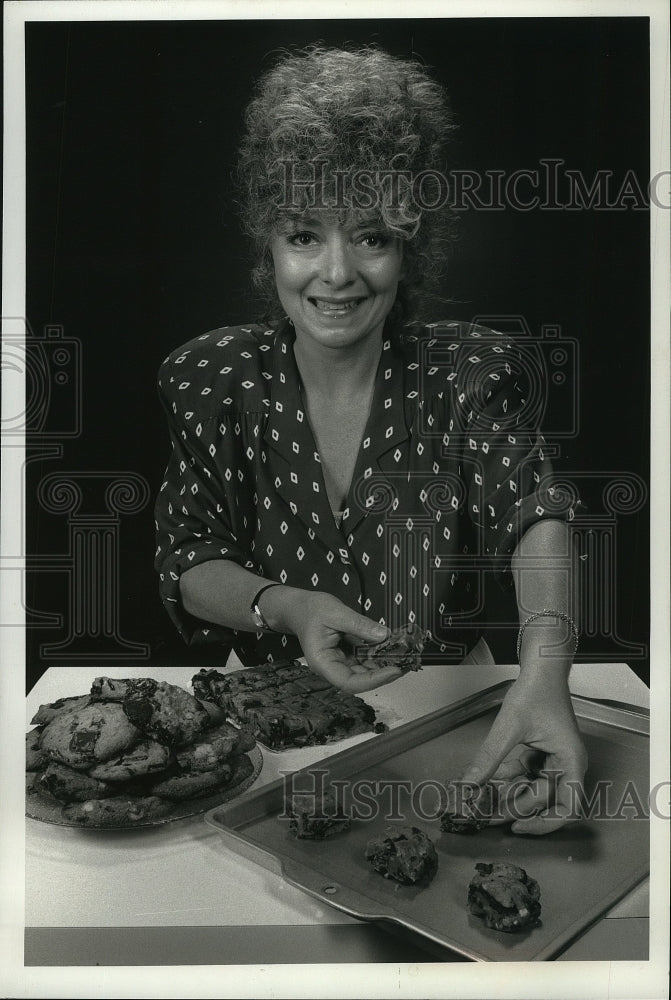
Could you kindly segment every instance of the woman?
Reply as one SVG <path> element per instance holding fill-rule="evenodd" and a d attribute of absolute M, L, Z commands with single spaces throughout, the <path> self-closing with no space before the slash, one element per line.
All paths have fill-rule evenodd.
<path fill-rule="evenodd" d="M 156 561 L 165 606 L 187 642 L 224 642 L 246 662 L 304 654 L 309 665 L 339 687 L 358 693 L 397 679 L 399 670 L 363 668 L 351 654 L 352 643 L 376 643 L 402 622 L 415 622 L 432 632 L 425 653 L 439 663 L 465 655 L 464 623 L 474 643 L 483 560 L 504 580 L 514 578 L 520 617 L 520 673 L 465 780 L 481 783 L 493 775 L 514 778 L 528 767 L 527 757 L 505 758 L 520 743 L 545 755 L 548 767 L 560 773 L 558 783 L 539 778 L 519 799 L 520 810 L 542 815 L 512 824 L 519 832 L 542 833 L 564 823 L 571 803 L 567 781 L 583 779 L 585 758 L 568 695 L 567 677 L 578 634 L 569 613 L 566 516 L 549 483 L 550 470 L 529 409 L 528 363 L 519 348 L 491 331 L 456 323 L 417 324 L 422 294 L 438 274 L 451 233 L 444 195 L 444 147 L 453 125 L 442 90 L 421 67 L 372 48 L 347 51 L 315 47 L 283 58 L 260 82 L 248 111 L 239 164 L 244 219 L 257 253 L 254 281 L 267 309 L 265 325 L 226 328 L 201 336 L 166 358 L 158 381 L 174 448 L 157 504 L 158 546 Z"/>

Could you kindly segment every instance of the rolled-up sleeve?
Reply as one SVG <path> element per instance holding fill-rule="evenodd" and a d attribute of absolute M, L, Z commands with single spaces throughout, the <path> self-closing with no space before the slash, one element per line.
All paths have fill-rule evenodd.
<path fill-rule="evenodd" d="M 244 566 L 252 566 L 245 544 L 236 531 L 234 490 L 236 477 L 231 471 L 236 468 L 235 437 L 231 425 L 236 420 L 223 413 L 203 420 L 193 408 L 186 384 L 171 376 L 171 358 L 161 366 L 158 382 L 159 396 L 167 417 L 172 448 L 165 474 L 155 505 L 156 542 L 155 567 L 159 575 L 160 596 L 171 619 L 187 643 L 221 641 L 230 644 L 235 632 L 218 625 L 201 621 L 184 610 L 180 597 L 179 580 L 185 570 L 214 559 L 227 559 Z"/>

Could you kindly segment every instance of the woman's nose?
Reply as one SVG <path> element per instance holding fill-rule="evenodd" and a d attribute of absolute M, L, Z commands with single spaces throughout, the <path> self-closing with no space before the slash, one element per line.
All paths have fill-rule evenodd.
<path fill-rule="evenodd" d="M 322 260 L 322 279 L 331 286 L 341 287 L 349 283 L 354 278 L 354 269 L 347 240 L 338 237 L 328 241 L 325 245 Z"/>

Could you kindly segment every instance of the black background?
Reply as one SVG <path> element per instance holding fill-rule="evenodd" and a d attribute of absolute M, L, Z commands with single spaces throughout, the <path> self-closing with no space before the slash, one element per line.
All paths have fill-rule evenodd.
<path fill-rule="evenodd" d="M 27 320 L 35 335 L 52 323 L 82 343 L 82 435 L 64 441 L 61 459 L 37 459 L 27 466 L 27 545 L 37 562 L 28 577 L 27 600 L 31 610 L 64 614 L 64 626 L 27 629 L 28 688 L 53 661 L 39 649 L 67 636 L 67 576 L 44 570 L 44 558 L 68 552 L 68 517 L 46 512 L 35 497 L 42 478 L 56 471 L 131 471 L 144 477 L 155 493 L 167 458 L 169 443 L 154 388 L 157 368 L 167 352 L 202 331 L 256 318 L 248 277 L 249 257 L 235 217 L 230 180 L 244 107 L 254 80 L 278 46 L 375 41 L 394 54 L 421 56 L 445 83 L 461 126 L 453 150 L 453 168 L 491 170 L 538 169 L 540 159 L 557 157 L 591 181 L 600 168 L 613 171 L 613 197 L 628 170 L 634 170 L 645 190 L 649 169 L 648 18 L 496 19 L 32 23 L 26 27 L 27 135 Z M 534 335 L 549 323 L 579 342 L 580 434 L 560 444 L 559 471 L 605 475 L 580 478 L 580 489 L 591 513 L 601 514 L 603 486 L 623 471 L 649 478 L 649 221 L 647 211 L 465 211 L 443 294 L 451 301 L 436 318 L 523 316 Z M 150 645 L 152 657 L 163 662 L 196 662 L 174 631 L 159 601 L 153 567 L 152 503 L 120 520 L 120 635 Z M 611 634 L 586 640 L 580 651 L 594 659 L 626 661 L 647 681 L 649 661 L 628 654 L 621 641 L 647 644 L 649 608 L 648 509 L 617 518 L 616 616 Z M 509 633 L 496 658 L 511 660 Z M 549 424 L 562 418 L 551 406 Z"/>

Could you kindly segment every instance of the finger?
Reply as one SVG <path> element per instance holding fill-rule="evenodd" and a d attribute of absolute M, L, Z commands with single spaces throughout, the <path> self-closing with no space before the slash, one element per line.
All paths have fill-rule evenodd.
<path fill-rule="evenodd" d="M 545 780 L 548 790 L 548 806 L 539 810 L 536 816 L 518 819 L 511 827 L 512 832 L 520 834 L 545 835 L 567 825 L 582 821 L 581 795 L 582 781 L 586 767 L 586 761 L 582 754 L 578 754 L 572 760 L 570 767 L 565 771 L 545 771 Z"/>
<path fill-rule="evenodd" d="M 512 818 L 515 822 L 524 822 L 537 816 L 548 808 L 552 803 L 554 789 L 547 779 L 540 778 L 529 783 L 518 791 L 507 804 Z"/>
<path fill-rule="evenodd" d="M 360 693 L 391 682 L 402 676 L 402 672 L 396 667 L 386 667 L 373 671 L 365 670 L 360 673 L 355 673 L 349 665 L 334 658 L 317 662 L 313 661 L 308 665 L 337 688 L 350 693 Z"/>
<path fill-rule="evenodd" d="M 366 671 L 362 674 L 356 674 L 350 673 L 349 678 L 340 685 L 343 690 L 350 693 L 361 693 L 385 685 L 394 681 L 402 676 L 402 671 L 395 667 L 386 667 L 373 671 Z"/>
<path fill-rule="evenodd" d="M 486 738 L 462 777 L 462 781 L 478 784 L 483 784 L 492 777 L 501 763 L 507 756 L 518 741 L 510 729 L 500 724 L 500 714 L 494 721 Z"/>
<path fill-rule="evenodd" d="M 352 673 L 357 674 L 369 674 L 369 668 L 365 664 L 363 665 L 355 661 L 349 663 L 349 668 Z"/>
<path fill-rule="evenodd" d="M 519 756 L 516 756 L 507 758 L 500 764 L 492 778 L 505 782 L 510 782 L 517 778 L 526 776 L 529 772 L 522 761 Z"/>
<path fill-rule="evenodd" d="M 510 828 L 513 833 L 520 835 L 525 835 L 542 836 L 574 823 L 579 822 L 579 819 L 559 814 L 556 809 L 551 808 L 534 817 L 528 819 L 515 821 Z"/>
<path fill-rule="evenodd" d="M 491 822 L 493 826 L 512 822 L 519 818 L 519 813 L 515 805 L 516 798 L 520 796 L 528 787 L 530 782 L 524 773 L 509 782 L 505 782 L 495 779 L 497 791 L 496 806 Z"/>
<path fill-rule="evenodd" d="M 330 627 L 342 633 L 353 646 L 364 644 L 378 644 L 389 636 L 389 629 L 385 626 L 343 606 L 343 613 L 339 620 L 329 622 Z"/>
<path fill-rule="evenodd" d="M 587 761 L 581 746 L 581 753 L 570 761 L 559 775 L 556 782 L 555 799 L 555 811 L 558 817 L 563 817 L 568 823 L 582 819 L 582 805 L 584 794 L 584 779 L 587 768 Z"/>
<path fill-rule="evenodd" d="M 533 776 L 537 776 L 541 774 L 545 763 L 546 758 L 543 752 L 528 746 L 520 754 L 519 759 L 525 770 L 529 774 Z"/>
<path fill-rule="evenodd" d="M 352 652 L 365 657 L 366 652 L 378 645 L 381 640 L 377 637 L 373 643 L 369 640 L 362 642 L 361 638 L 350 633 L 343 634 L 343 641 L 346 646 L 350 648 Z M 388 635 L 390 631 L 383 626 L 379 626 L 385 630 L 385 639 Z M 370 621 L 368 618 L 364 620 Z"/>

